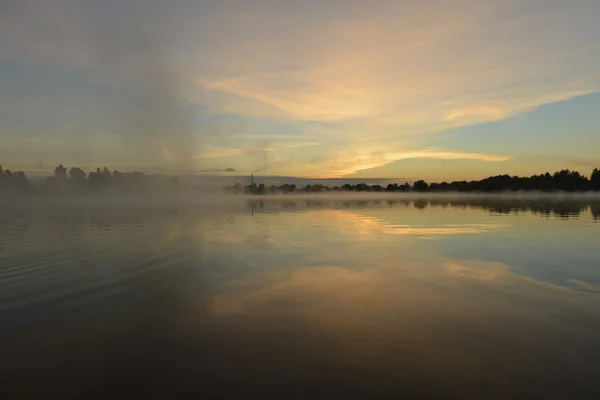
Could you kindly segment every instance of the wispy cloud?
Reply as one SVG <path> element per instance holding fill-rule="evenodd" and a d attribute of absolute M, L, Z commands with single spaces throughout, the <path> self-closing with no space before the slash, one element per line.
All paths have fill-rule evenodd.
<path fill-rule="evenodd" d="M 320 143 L 314 142 L 291 142 L 287 143 L 280 143 L 267 147 L 255 146 L 251 146 L 236 148 L 227 148 L 217 149 L 212 151 L 200 153 L 194 156 L 195 159 L 204 159 L 219 158 L 235 156 L 251 156 L 265 153 L 274 152 L 278 150 L 291 149 L 306 147 L 316 146 Z"/>
<path fill-rule="evenodd" d="M 566 282 L 570 283 L 575 284 L 584 289 L 591 292 L 600 292 L 600 284 L 584 281 L 577 279 L 565 279 Z"/>
<path fill-rule="evenodd" d="M 496 162 L 509 160 L 512 157 L 504 155 L 494 155 L 479 153 L 469 153 L 457 151 L 438 149 L 432 148 L 434 149 L 427 149 L 414 151 L 403 153 L 396 153 L 390 154 L 390 158 L 396 161 L 405 159 L 416 158 L 447 159 L 477 160 L 478 161 Z"/>
<path fill-rule="evenodd" d="M 451 122 L 467 119 L 482 120 L 496 120 L 506 118 L 509 116 L 503 107 L 487 105 L 474 106 L 476 107 L 449 110 L 444 113 L 444 120 Z"/>
<path fill-rule="evenodd" d="M 203 169 L 198 171 L 198 172 L 203 173 L 208 173 L 227 172 L 236 172 L 236 169 L 232 168 L 206 168 L 208 169 Z"/>
<path fill-rule="evenodd" d="M 207 152 L 196 154 L 193 159 L 204 159 L 219 158 L 232 156 L 239 155 L 243 153 L 243 149 L 239 148 L 233 148 L 229 149 L 223 149 Z"/>
<path fill-rule="evenodd" d="M 38 143 L 46 141 L 54 140 L 61 140 L 75 132 L 77 128 L 81 127 L 81 122 L 77 120 L 73 120 L 68 122 L 61 125 L 52 131 L 45 134 L 28 137 L 24 140 L 29 143 Z"/>
<path fill-rule="evenodd" d="M 316 158 L 307 168 L 309 176 L 320 177 L 341 177 L 353 174 L 359 171 L 380 167 L 394 162 L 411 159 L 432 159 L 455 160 L 471 160 L 485 162 L 500 162 L 510 160 L 511 156 L 480 153 L 472 153 L 441 149 L 431 148 L 415 150 L 401 152 L 394 152 L 376 151 L 360 155 L 356 153 L 347 155 L 340 154 L 329 157 Z"/>
<path fill-rule="evenodd" d="M 278 147 L 284 149 L 291 149 L 298 148 L 316 146 L 320 144 L 317 142 L 292 142 L 290 143 L 282 144 Z"/>
<path fill-rule="evenodd" d="M 414 24 L 388 26 L 389 18 L 379 13 L 373 19 L 340 21 L 322 30 L 329 54 L 320 54 L 321 46 L 301 48 L 308 62 L 299 63 L 297 68 L 269 70 L 246 69 L 242 75 L 211 80 L 199 79 L 201 86 L 210 91 L 219 91 L 272 106 L 298 119 L 307 120 L 336 121 L 359 118 L 383 119 L 396 125 L 425 126 L 433 124 L 439 130 L 460 125 L 503 119 L 545 104 L 596 91 L 598 74 L 590 67 L 578 74 L 578 84 L 572 81 L 573 75 L 566 72 L 574 63 L 570 48 L 550 39 L 555 33 L 548 31 L 549 37 L 542 45 L 525 35 L 535 24 L 545 31 L 547 25 L 564 17 L 564 13 L 533 12 L 535 8 L 523 7 L 524 17 L 506 19 L 498 12 L 499 4 L 464 1 L 464 6 L 476 7 L 469 13 L 459 12 L 451 3 L 437 2 L 429 10 L 406 7 L 405 14 L 413 18 Z M 402 8 L 387 1 L 384 7 L 391 16 L 401 12 Z M 446 102 L 463 103 L 449 108 L 445 106 Z M 308 34 L 298 40 L 312 40 L 312 35 Z M 515 41 L 512 36 L 524 36 L 525 40 Z M 271 58 L 265 54 L 264 62 L 268 65 Z M 534 61 L 528 52 L 533 52 L 537 55 Z M 416 22 L 429 23 L 425 28 Z"/>

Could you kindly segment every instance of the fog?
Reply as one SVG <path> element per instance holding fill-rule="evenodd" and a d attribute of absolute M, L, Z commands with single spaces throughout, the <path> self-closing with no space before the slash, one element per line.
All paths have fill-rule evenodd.
<path fill-rule="evenodd" d="M 111 141 L 108 146 L 96 149 L 92 141 L 76 141 L 65 145 L 69 152 L 69 160 L 76 160 L 82 165 L 93 165 L 96 160 L 106 160 L 114 164 L 149 168 L 166 167 L 173 170 L 192 170 L 193 156 L 198 146 L 194 132 L 194 115 L 188 91 L 193 81 L 193 74 L 181 61 L 181 54 L 176 53 L 174 44 L 181 42 L 186 35 L 185 31 L 192 21 L 181 17 L 189 6 L 185 1 L 174 5 L 164 2 L 148 1 L 104 2 L 60 0 L 49 2 L 35 0 L 27 1 L 8 1 L 3 3 L 0 18 L 13 45 L 21 45 L 15 51 L 24 52 L 23 56 L 46 63 L 52 67 L 68 65 L 76 73 L 90 74 L 98 88 L 89 92 L 94 99 L 94 116 L 81 115 L 77 133 L 81 135 L 97 136 L 100 141 Z M 98 126 L 86 122 L 86 118 L 101 121 Z M 70 87 L 65 86 L 57 97 L 69 93 Z M 79 109 L 79 104 L 67 103 L 74 109 Z M 30 47 L 38 51 L 28 54 Z"/>
<path fill-rule="evenodd" d="M 190 84 L 190 79 L 180 67 L 175 67 L 176 56 L 169 48 L 169 44 L 178 39 L 185 26 L 184 20 L 169 24 L 166 30 L 156 29 L 168 21 L 175 10 L 164 3 L 131 2 L 120 12 L 114 12 L 103 7 L 87 7 L 83 10 L 84 18 L 94 21 L 88 29 L 90 51 L 97 56 L 96 62 L 108 80 L 121 86 L 120 98 L 113 99 L 120 104 L 121 113 L 117 117 L 120 122 L 123 136 L 133 135 L 152 139 L 156 144 L 154 157 L 157 164 L 165 163 L 179 169 L 192 169 L 191 162 L 196 146 L 193 130 L 193 112 L 185 102 L 185 87 Z M 137 149 L 129 149 L 134 159 Z"/>

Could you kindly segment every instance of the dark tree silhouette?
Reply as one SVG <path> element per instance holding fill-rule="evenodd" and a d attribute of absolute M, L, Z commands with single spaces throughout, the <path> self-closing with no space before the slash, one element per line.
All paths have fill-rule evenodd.
<path fill-rule="evenodd" d="M 416 191 L 423 192 L 428 190 L 429 186 L 426 181 L 421 180 L 419 180 L 415 182 L 414 181 L 413 188 Z"/>
<path fill-rule="evenodd" d="M 61 163 L 60 165 L 56 167 L 54 173 L 55 177 L 60 178 L 66 178 L 67 170 Z"/>
<path fill-rule="evenodd" d="M 82 181 L 85 180 L 86 175 L 84 171 L 80 168 L 74 167 L 69 170 L 69 174 L 71 178 L 78 181 Z"/>
<path fill-rule="evenodd" d="M 35 194 L 55 194 L 66 193 L 70 194 L 79 193 L 96 193 L 106 190 L 121 192 L 158 191 L 170 192 L 179 188 L 179 181 L 177 177 L 164 177 L 160 174 L 150 175 L 137 171 L 122 173 L 118 171 L 111 172 L 107 167 L 97 169 L 89 173 L 86 180 L 86 174 L 81 168 L 73 167 L 69 170 L 69 177 L 67 177 L 67 168 L 61 164 L 54 169 L 54 176 L 38 181 L 35 185 L 31 184 L 23 171 L 12 172 L 8 169 L 0 168 L 0 192 L 27 192 Z"/>
<path fill-rule="evenodd" d="M 292 185 L 282 185 L 275 190 L 272 186 L 266 193 L 288 193 L 293 191 L 308 192 L 308 193 L 330 191 L 387 192 L 405 192 L 409 191 L 424 192 L 479 192 L 488 193 L 526 191 L 556 192 L 560 191 L 573 192 L 582 192 L 591 190 L 600 191 L 600 170 L 595 168 L 589 179 L 578 172 L 565 169 L 552 174 L 548 173 L 526 177 L 503 175 L 492 176 L 481 180 L 468 182 L 464 180 L 460 181 L 433 183 L 429 184 L 423 180 L 416 180 L 412 186 L 407 182 L 402 184 L 390 183 L 384 189 L 380 184 L 369 185 L 365 183 L 360 183 L 355 185 L 347 184 L 332 189 L 321 184 L 311 185 L 299 189 Z M 246 193 L 257 194 L 259 188 L 255 185 L 246 187 Z M 233 187 L 226 190 L 235 192 Z"/>
<path fill-rule="evenodd" d="M 3 169 L 0 165 L 0 192 L 4 192 L 6 190 L 10 192 L 23 193 L 29 191 L 30 185 L 25 173 L 22 171 L 17 171 L 13 172 L 9 169 Z"/>
<path fill-rule="evenodd" d="M 597 168 L 593 170 L 590 180 L 591 186 L 594 190 L 600 190 L 600 170 Z"/>

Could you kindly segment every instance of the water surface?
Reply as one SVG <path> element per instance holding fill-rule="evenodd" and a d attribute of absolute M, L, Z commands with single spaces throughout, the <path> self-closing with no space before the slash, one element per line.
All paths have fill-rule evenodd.
<path fill-rule="evenodd" d="M 221 207 L 80 207 L 14 208 L 0 212 L 0 394 L 1 398 L 104 398 L 124 393 L 138 397 L 275 398 L 396 398 L 402 395 L 454 398 L 599 398 L 597 374 L 600 369 L 600 207 L 593 201 L 466 199 L 394 199 L 349 201 L 315 199 L 256 201 Z"/>

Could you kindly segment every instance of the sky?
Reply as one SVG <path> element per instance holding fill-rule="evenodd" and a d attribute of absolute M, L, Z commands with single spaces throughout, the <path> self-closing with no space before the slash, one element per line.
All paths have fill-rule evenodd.
<path fill-rule="evenodd" d="M 122 170 L 140 169 L 170 173 L 251 174 L 328 178 L 337 177 L 371 178 L 390 177 L 436 180 L 475 179 L 502 173 L 526 175 L 569 168 L 587 174 L 600 165 L 600 23 L 600 3 L 596 0 L 426 0 L 412 1 L 390 0 L 175 0 L 167 2 L 155 0 L 0 0 L 0 165 L 35 175 L 49 174 L 58 163 L 90 169 L 102 166 Z"/>

